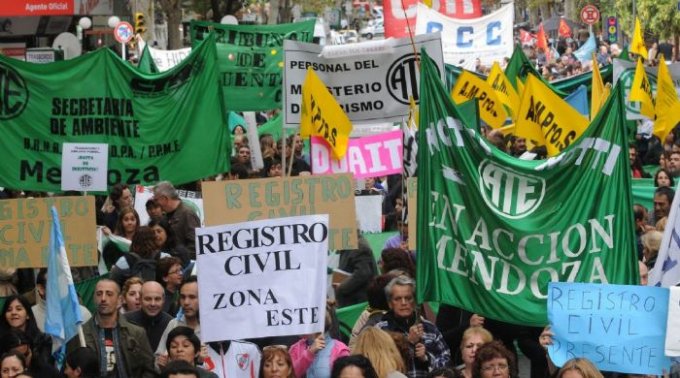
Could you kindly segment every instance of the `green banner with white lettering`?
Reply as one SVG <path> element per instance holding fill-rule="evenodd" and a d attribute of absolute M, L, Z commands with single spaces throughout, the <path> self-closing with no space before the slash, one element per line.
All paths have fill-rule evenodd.
<path fill-rule="evenodd" d="M 417 256 L 417 294 L 419 302 L 427 301 L 444 302 L 495 319 L 518 324 L 542 326 L 547 324 L 546 301 L 548 282 L 553 281 L 636 284 L 638 279 L 631 190 L 631 180 L 626 141 L 624 95 L 621 85 L 616 87 L 606 105 L 582 136 L 560 154 L 547 160 L 537 161 L 519 160 L 495 148 L 475 131 L 474 120 L 452 103 L 431 59 L 422 59 L 421 94 L 418 155 Z"/>
<path fill-rule="evenodd" d="M 61 191 L 62 143 L 108 143 L 108 186 L 118 183 L 152 185 L 160 180 L 168 180 L 176 184 L 190 182 L 228 170 L 228 147 L 230 143 L 217 80 L 215 44 L 207 41 L 193 51 L 187 59 L 171 70 L 160 74 L 142 74 L 124 62 L 109 49 L 101 49 L 72 60 L 43 64 L 27 63 L 0 55 L 0 148 L 4 152 L 0 169 L 0 186 L 26 190 Z"/>
<path fill-rule="evenodd" d="M 219 80 L 225 100 L 226 110 L 235 111 L 260 111 L 281 108 L 283 95 L 282 88 L 283 66 L 283 41 L 287 39 L 305 42 L 312 42 L 314 33 L 315 19 L 302 22 L 272 25 L 226 25 L 212 22 L 192 21 L 190 25 L 191 38 L 194 45 L 205 39 L 210 32 L 215 32 L 216 38 L 219 72 Z"/>

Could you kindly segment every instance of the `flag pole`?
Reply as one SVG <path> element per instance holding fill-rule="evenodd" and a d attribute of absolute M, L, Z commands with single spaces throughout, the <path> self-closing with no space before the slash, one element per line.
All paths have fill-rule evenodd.
<path fill-rule="evenodd" d="M 82 347 L 86 347 L 87 345 L 86 346 L 85 336 L 82 328 L 82 324 L 78 324 L 77 327 L 78 334 L 79 338 L 80 346 Z"/>

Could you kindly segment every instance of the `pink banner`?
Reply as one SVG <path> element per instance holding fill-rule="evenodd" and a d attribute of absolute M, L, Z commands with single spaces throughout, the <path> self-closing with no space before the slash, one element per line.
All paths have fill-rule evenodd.
<path fill-rule="evenodd" d="M 349 140 L 347 152 L 341 161 L 334 159 L 328 145 L 322 137 L 311 137 L 311 162 L 313 174 L 353 173 L 355 178 L 375 177 L 398 173 L 402 172 L 402 134 L 400 130 Z"/>
<path fill-rule="evenodd" d="M 415 34 L 415 28 L 417 12 L 417 6 L 418 0 L 384 0 L 384 18 L 385 38 L 393 37 L 398 38 L 409 37 L 409 32 L 408 25 L 410 25 L 411 32 Z M 481 0 L 431 0 L 432 8 L 449 17 L 464 19 L 478 18 L 482 16 Z M 427 5 L 427 1 L 421 1 Z"/>

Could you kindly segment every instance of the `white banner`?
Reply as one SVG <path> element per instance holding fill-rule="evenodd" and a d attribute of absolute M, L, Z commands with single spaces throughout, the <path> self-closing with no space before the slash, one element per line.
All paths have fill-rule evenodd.
<path fill-rule="evenodd" d="M 441 32 L 444 57 L 445 63 L 462 67 L 471 71 L 475 70 L 476 58 L 480 59 L 482 65 L 489 67 L 496 61 L 501 62 L 503 58 L 512 56 L 514 46 L 513 35 L 513 25 L 514 15 L 513 4 L 506 5 L 497 11 L 483 17 L 472 19 L 456 19 L 448 17 L 419 2 L 417 10 L 416 34 L 420 35 L 437 32 Z"/>
<path fill-rule="evenodd" d="M 184 48 L 176 50 L 163 50 L 154 48 L 149 45 L 149 51 L 154 62 L 159 71 L 162 72 L 166 71 L 172 68 L 178 64 L 191 53 L 191 48 Z"/>
<path fill-rule="evenodd" d="M 677 357 L 680 356 L 680 287 L 670 287 L 666 332 L 665 347 L 665 356 Z"/>
<path fill-rule="evenodd" d="M 201 336 L 203 342 L 279 336 L 309 334 L 323 331 L 325 314 L 328 240 L 328 215 L 314 215 L 263 220 L 196 229 L 196 246 L 199 293 Z"/>
<path fill-rule="evenodd" d="M 408 112 L 410 95 L 418 102 L 418 85 L 420 74 L 414 54 L 414 49 L 409 38 L 403 38 L 327 47 L 323 48 L 318 45 L 287 40 L 284 41 L 284 73 L 283 82 L 285 93 L 283 97 L 284 115 L 284 124 L 289 127 L 298 127 L 300 120 L 302 86 L 308 67 L 312 67 L 320 78 L 329 89 L 352 122 L 371 123 L 390 121 L 400 121 Z M 444 70 L 441 43 L 439 34 L 432 34 L 425 36 L 417 36 L 415 51 L 425 47 L 428 54 L 436 63 L 443 80 Z"/>
<path fill-rule="evenodd" d="M 618 83 L 624 86 L 625 92 L 626 118 L 630 120 L 646 119 L 648 118 L 640 113 L 640 102 L 636 101 L 632 102 L 628 100 L 635 73 L 636 63 L 618 59 L 614 59 L 613 76 L 614 83 Z M 656 97 L 657 79 L 658 68 L 645 65 L 645 70 L 654 94 Z M 667 66 L 676 88 L 676 93 L 680 88 L 680 63 L 674 63 Z"/>

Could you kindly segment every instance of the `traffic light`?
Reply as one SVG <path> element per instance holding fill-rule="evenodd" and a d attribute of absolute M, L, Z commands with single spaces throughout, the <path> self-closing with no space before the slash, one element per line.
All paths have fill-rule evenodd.
<path fill-rule="evenodd" d="M 147 29 L 145 25 L 145 18 L 143 13 L 141 12 L 136 12 L 134 15 L 134 24 L 135 22 L 134 28 L 135 34 L 143 35 L 146 31 Z"/>

